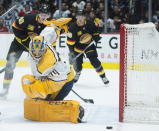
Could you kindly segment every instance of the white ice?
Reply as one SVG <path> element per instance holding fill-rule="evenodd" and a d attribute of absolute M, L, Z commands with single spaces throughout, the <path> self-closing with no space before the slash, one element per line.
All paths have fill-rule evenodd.
<path fill-rule="evenodd" d="M 94 69 L 84 69 L 80 78 L 77 84 L 75 84 L 73 89 L 84 98 L 90 98 L 94 100 L 95 104 L 92 105 L 83 103 L 72 91 L 65 99 L 70 99 L 79 100 L 83 106 L 89 110 L 88 118 L 86 123 L 75 124 L 68 122 L 38 122 L 27 120 L 23 117 L 23 100 L 25 97 L 21 87 L 21 77 L 22 75 L 30 73 L 30 68 L 23 68 L 17 67 L 15 70 L 14 79 L 13 79 L 7 100 L 0 100 L 0 113 L 1 111 L 0 120 L 0 131 L 9 131 L 13 130 L 18 131 L 47 131 L 104 131 L 108 130 L 117 131 L 159 131 L 159 125 L 146 124 L 128 123 L 118 123 L 118 111 L 119 105 L 118 107 L 119 87 L 119 70 L 105 70 L 110 81 L 109 87 L 105 87 L 99 77 L 96 73 Z M 2 88 L 3 74 L 0 74 L 0 91 Z M 106 129 L 106 126 L 113 126 L 113 129 Z"/>

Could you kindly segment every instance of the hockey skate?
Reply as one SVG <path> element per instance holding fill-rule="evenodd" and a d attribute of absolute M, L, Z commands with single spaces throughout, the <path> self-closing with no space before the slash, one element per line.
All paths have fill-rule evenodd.
<path fill-rule="evenodd" d="M 8 88 L 3 88 L 1 92 L 0 93 L 0 99 L 6 99 L 8 94 Z"/>
<path fill-rule="evenodd" d="M 107 86 L 109 86 L 109 80 L 105 77 L 102 78 L 103 83 Z"/>
<path fill-rule="evenodd" d="M 85 111 L 83 107 L 81 105 L 79 108 L 80 111 L 78 119 L 78 122 L 81 123 L 83 122 L 82 119 L 84 117 Z"/>

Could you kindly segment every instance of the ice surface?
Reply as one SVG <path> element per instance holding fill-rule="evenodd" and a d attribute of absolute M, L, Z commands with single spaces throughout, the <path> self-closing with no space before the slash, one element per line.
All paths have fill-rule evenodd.
<path fill-rule="evenodd" d="M 119 70 L 105 70 L 110 81 L 109 87 L 105 87 L 97 74 L 94 69 L 84 69 L 78 83 L 75 84 L 73 89 L 84 98 L 88 98 L 93 99 L 95 103 L 94 105 L 86 104 L 83 102 L 72 92 L 65 99 L 70 99 L 79 100 L 84 107 L 86 107 L 89 112 L 87 120 L 87 123 L 73 124 L 69 122 L 38 122 L 27 120 L 23 117 L 23 100 L 25 96 L 22 90 L 21 85 L 21 79 L 20 81 L 22 75 L 30 73 L 30 68 L 23 68 L 17 67 L 15 70 L 14 78 L 12 82 L 11 86 L 7 100 L 0 100 L 0 112 L 2 113 L 0 116 L 0 131 L 9 131 L 13 130 L 18 131 L 36 131 L 34 130 L 41 131 L 104 131 L 108 130 L 117 131 L 142 131 L 140 130 L 147 131 L 159 131 L 159 125 L 145 124 L 123 123 L 118 123 L 118 109 L 119 75 Z M 0 74 L 0 91 L 2 88 L 3 74 Z M 113 129 L 106 129 L 106 126 L 113 126 Z"/>

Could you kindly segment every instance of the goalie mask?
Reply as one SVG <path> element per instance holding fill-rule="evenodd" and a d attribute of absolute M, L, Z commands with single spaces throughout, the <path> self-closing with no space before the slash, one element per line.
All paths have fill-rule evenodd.
<path fill-rule="evenodd" d="M 44 41 L 44 37 L 42 36 L 35 36 L 32 40 L 30 44 L 30 52 L 35 59 L 37 59 L 41 58 L 41 57 L 45 51 L 46 45 Z"/>

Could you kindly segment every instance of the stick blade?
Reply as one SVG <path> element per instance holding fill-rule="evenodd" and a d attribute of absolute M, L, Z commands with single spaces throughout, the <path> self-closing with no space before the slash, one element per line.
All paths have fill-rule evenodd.
<path fill-rule="evenodd" d="M 88 103 L 94 104 L 94 103 L 93 99 L 84 99 L 85 102 Z"/>
<path fill-rule="evenodd" d="M 1 73 L 5 71 L 5 68 L 4 68 L 0 70 L 0 74 Z"/>

